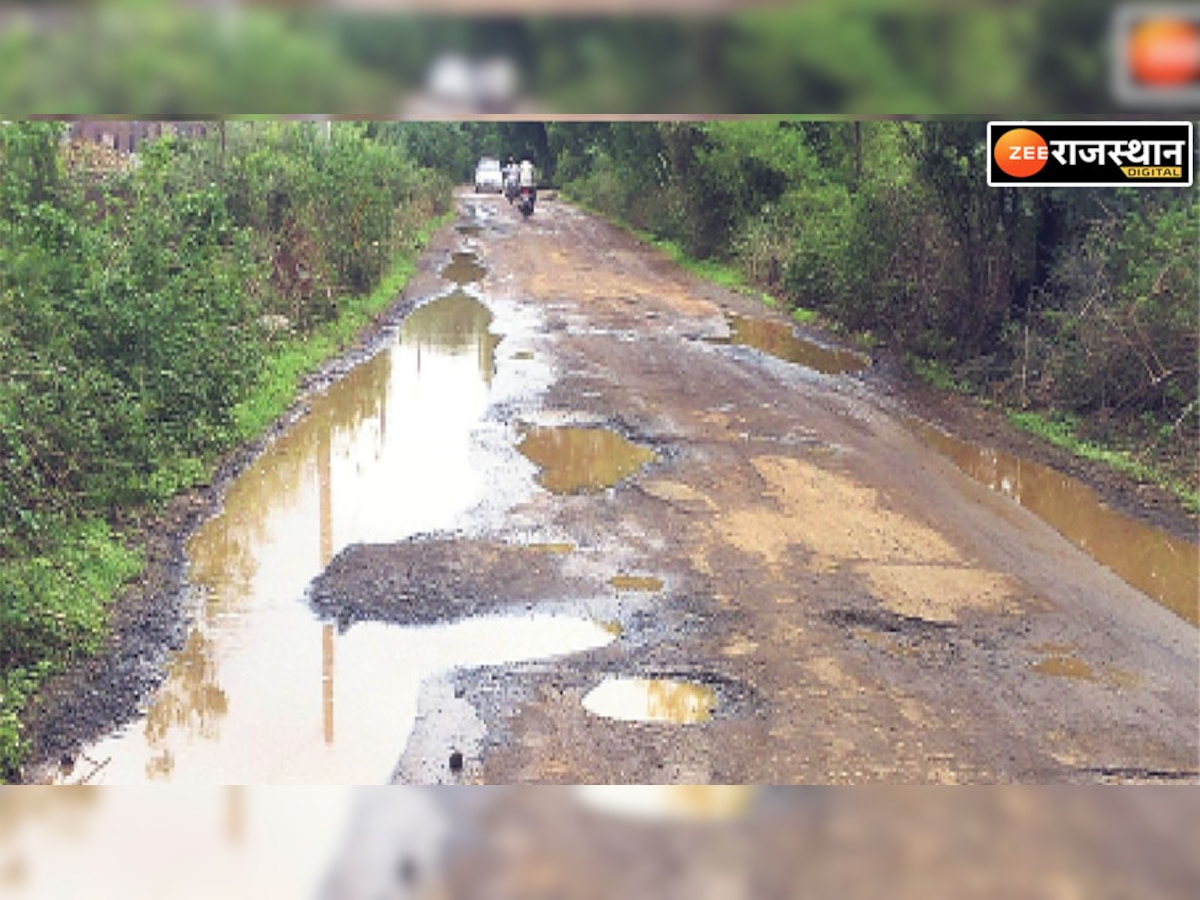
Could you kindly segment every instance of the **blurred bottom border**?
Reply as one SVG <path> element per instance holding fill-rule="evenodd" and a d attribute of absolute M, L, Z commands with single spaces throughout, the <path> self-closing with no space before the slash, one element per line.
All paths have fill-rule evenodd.
<path fill-rule="evenodd" d="M 1193 897 L 1200 880 L 1200 807 L 1187 787 L 1083 787 L 631 787 L 337 787 L 99 788 L 19 787 L 0 789 L 0 894 L 16 897 L 239 897 L 344 900 L 419 897 L 489 898 L 768 898 L 802 896 L 977 897 Z"/>

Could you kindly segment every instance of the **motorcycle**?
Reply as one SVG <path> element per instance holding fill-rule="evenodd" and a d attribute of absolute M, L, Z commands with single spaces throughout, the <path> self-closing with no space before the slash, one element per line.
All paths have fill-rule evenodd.
<path fill-rule="evenodd" d="M 504 194 L 510 205 L 516 200 L 519 194 L 519 184 L 517 176 L 515 173 L 506 176 L 504 184 Z"/>
<path fill-rule="evenodd" d="M 520 190 L 520 198 L 518 204 L 518 208 L 524 217 L 527 218 L 533 213 L 536 196 L 535 190 L 530 187 L 522 187 Z"/>

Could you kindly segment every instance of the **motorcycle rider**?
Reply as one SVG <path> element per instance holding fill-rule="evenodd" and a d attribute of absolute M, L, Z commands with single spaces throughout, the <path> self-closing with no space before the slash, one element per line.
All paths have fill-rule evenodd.
<path fill-rule="evenodd" d="M 523 188 L 527 187 L 533 190 L 534 195 L 536 196 L 536 181 L 534 165 L 529 159 L 523 159 L 520 164 L 519 169 L 519 186 Z"/>
<path fill-rule="evenodd" d="M 504 190 L 505 196 L 511 204 L 517 196 L 518 190 L 519 169 L 515 161 L 513 156 L 509 155 L 503 168 Z"/>
<path fill-rule="evenodd" d="M 532 214 L 537 193 L 536 188 L 536 174 L 532 161 L 524 158 L 520 164 L 518 177 L 520 198 L 518 206 L 522 214 L 526 217 Z"/>

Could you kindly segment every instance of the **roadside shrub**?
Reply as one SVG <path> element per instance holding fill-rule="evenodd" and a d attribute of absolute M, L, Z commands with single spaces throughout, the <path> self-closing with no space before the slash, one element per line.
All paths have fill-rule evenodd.
<path fill-rule="evenodd" d="M 0 388 L 0 768 L 9 776 L 21 754 L 20 713 L 39 684 L 76 654 L 90 652 L 103 632 L 106 602 L 141 564 L 112 534 L 107 524 L 202 480 L 218 453 L 246 435 L 243 408 L 258 392 L 291 396 L 295 379 L 266 385 L 276 353 L 292 353 L 305 334 L 338 318 L 342 299 L 359 327 L 367 299 L 382 291 L 399 253 L 415 244 L 430 218 L 448 207 L 450 187 L 446 177 L 417 170 L 398 147 L 376 144 L 354 125 L 226 123 L 206 139 L 178 141 L 168 138 L 141 145 L 137 163 L 102 171 L 91 164 L 68 170 L 62 160 L 84 158 L 66 151 L 54 123 L 0 124 Z M 336 346 L 327 335 L 305 359 L 311 364 Z M 286 328 L 266 324 L 268 314 L 285 317 Z"/>

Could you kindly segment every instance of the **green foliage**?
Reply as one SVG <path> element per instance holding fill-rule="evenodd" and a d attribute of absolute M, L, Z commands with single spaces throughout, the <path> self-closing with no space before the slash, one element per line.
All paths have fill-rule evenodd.
<path fill-rule="evenodd" d="M 141 570 L 142 557 L 116 540 L 102 521 L 92 520 L 55 533 L 45 553 L 0 562 L 0 779 L 11 779 L 19 765 L 25 743 L 19 716 L 39 684 L 73 658 L 94 651 L 103 636 L 108 602 L 118 587 Z"/>
<path fill-rule="evenodd" d="M 340 347 L 395 295 L 412 270 L 412 258 L 449 202 L 449 180 L 416 167 L 399 146 L 371 140 L 359 125 L 221 123 L 204 139 L 143 143 L 136 166 L 100 173 L 65 166 L 60 126 L 47 123 L 0 124 L 0 371 L 0 600 L 0 764 L 11 769 L 20 753 L 19 713 L 39 684 L 74 653 L 90 651 L 104 628 L 104 603 L 137 567 L 103 524 L 134 508 L 156 503 L 205 479 L 218 453 L 258 432 L 291 401 L 300 374 Z"/>
<path fill-rule="evenodd" d="M 1170 476 L 1160 467 L 1149 465 L 1129 451 L 1112 447 L 1081 438 L 1078 434 L 1084 425 L 1079 417 L 1062 413 L 1043 414 L 1038 412 L 1013 410 L 1008 413 L 1008 419 L 1014 425 L 1082 458 L 1100 462 L 1118 471 L 1124 472 L 1145 483 L 1156 484 L 1172 492 L 1192 513 L 1200 512 L 1200 491 L 1186 480 Z"/>
<path fill-rule="evenodd" d="M 1200 485 L 1193 449 L 1200 418 L 1195 239 L 1200 220 L 1194 191 L 1016 189 L 987 186 L 983 121 L 858 122 L 784 121 L 554 125 L 549 134 L 570 196 L 647 234 L 691 269 L 730 286 L 743 284 L 785 298 L 791 307 L 818 312 L 824 324 L 883 341 L 904 355 L 920 376 L 941 387 L 978 393 L 993 401 L 1078 415 L 1112 432 L 1141 438 L 1159 466 L 1166 465 L 1195 491 Z"/>

